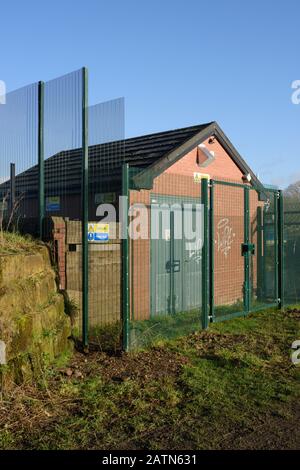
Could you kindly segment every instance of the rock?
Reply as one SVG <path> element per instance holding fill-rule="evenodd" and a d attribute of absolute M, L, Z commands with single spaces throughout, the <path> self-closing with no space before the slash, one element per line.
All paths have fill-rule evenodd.
<path fill-rule="evenodd" d="M 47 247 L 38 245 L 35 253 L 0 255 L 0 365 L 7 365 L 2 373 L 5 382 L 19 384 L 32 378 L 39 379 L 44 366 L 52 362 L 61 355 L 71 351 L 74 344 L 68 339 L 71 334 L 71 326 L 70 319 L 64 312 L 64 298 L 57 290 L 55 279 L 55 273 L 51 265 Z"/>
<path fill-rule="evenodd" d="M 76 378 L 80 378 L 80 379 L 84 377 L 81 371 L 77 370 L 76 370 L 74 374 L 75 379 Z"/>
<path fill-rule="evenodd" d="M 7 364 L 6 359 L 6 343 L 4 341 L 0 340 L 0 365 L 5 365 Z"/>

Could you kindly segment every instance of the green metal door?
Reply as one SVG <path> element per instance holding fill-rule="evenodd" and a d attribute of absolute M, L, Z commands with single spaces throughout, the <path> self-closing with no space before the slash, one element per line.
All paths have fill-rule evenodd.
<path fill-rule="evenodd" d="M 151 237 L 151 316 L 171 314 L 193 310 L 201 306 L 201 240 L 199 239 L 192 243 L 187 239 L 184 224 L 192 224 L 194 205 L 199 201 L 192 198 L 183 198 L 157 195 L 153 194 L 151 198 L 151 228 L 155 224 L 159 224 L 157 238 Z M 184 211 L 191 211 L 190 215 L 184 216 Z"/>

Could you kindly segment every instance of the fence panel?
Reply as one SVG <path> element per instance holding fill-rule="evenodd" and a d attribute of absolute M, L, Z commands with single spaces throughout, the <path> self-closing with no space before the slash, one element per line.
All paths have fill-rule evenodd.
<path fill-rule="evenodd" d="M 245 271 L 244 260 L 241 250 L 242 245 L 245 241 L 245 213 L 244 209 L 245 203 L 244 187 L 235 183 L 223 182 L 214 182 L 213 232 L 213 256 L 214 260 L 212 268 L 213 272 L 213 299 L 214 303 L 213 316 L 214 321 L 219 321 L 243 314 L 245 310 Z"/>
<path fill-rule="evenodd" d="M 157 177 L 144 189 L 138 186 L 139 178 L 144 169 L 131 168 L 129 178 L 129 261 L 129 277 L 128 281 L 130 295 L 128 301 L 129 326 L 128 331 L 128 348 L 133 349 L 146 346 L 161 339 L 171 338 L 197 330 L 201 327 L 202 289 L 203 212 L 201 202 L 201 184 L 194 181 L 193 177 L 166 172 Z"/>
<path fill-rule="evenodd" d="M 59 275 L 60 288 L 66 291 L 73 312 L 78 308 L 74 333 L 82 334 L 82 242 L 81 238 L 83 214 L 82 197 L 83 147 L 83 111 L 84 71 L 81 69 L 76 71 L 46 82 L 44 86 L 44 200 L 45 215 L 43 229 L 44 238 L 54 241 L 53 251 L 56 257 L 57 267 Z M 66 220 L 77 220 L 77 234 L 71 242 L 70 227 Z M 76 262 L 69 262 L 70 251 L 77 255 Z"/>
<path fill-rule="evenodd" d="M 80 220 L 82 215 L 81 198 L 82 158 L 82 111 L 83 89 L 83 76 L 82 69 L 45 83 L 44 100 L 44 130 L 45 176 L 45 216 L 54 216 L 67 217 Z"/>
<path fill-rule="evenodd" d="M 95 343 L 101 348 L 116 348 L 120 346 L 120 342 L 122 330 L 121 321 L 121 306 L 122 294 L 121 273 L 122 269 L 121 256 L 122 252 L 121 245 L 119 215 L 119 200 L 122 190 L 122 168 L 125 156 L 124 136 L 125 132 L 124 97 L 92 106 L 89 110 L 89 183 L 88 187 L 89 201 L 89 228 L 88 232 L 89 250 L 89 334 L 91 342 Z"/>
<path fill-rule="evenodd" d="M 251 285 L 250 298 L 250 312 L 273 305 L 278 306 L 278 258 L 279 254 L 278 247 L 278 191 L 270 191 L 258 192 L 253 188 L 250 192 L 250 242 L 253 247 L 253 252 L 251 257 L 250 272 L 250 281 Z"/>
<path fill-rule="evenodd" d="M 296 304 L 300 302 L 300 200 L 298 194 L 285 194 L 284 199 L 284 294 L 285 304 Z"/>
<path fill-rule="evenodd" d="M 17 230 L 30 231 L 30 223 L 33 211 L 37 215 L 38 207 L 38 174 L 37 170 L 38 158 L 38 82 L 7 94 L 5 104 L 0 105 L 0 200 L 0 214 L 1 226 L 11 230 Z M 28 168 L 33 168 L 32 177 L 28 177 Z"/>

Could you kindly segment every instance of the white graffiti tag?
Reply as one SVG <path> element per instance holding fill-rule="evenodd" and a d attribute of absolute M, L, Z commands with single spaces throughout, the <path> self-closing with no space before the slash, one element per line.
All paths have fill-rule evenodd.
<path fill-rule="evenodd" d="M 219 221 L 219 222 L 217 226 L 217 241 L 218 251 L 225 255 L 226 258 L 231 249 L 231 247 L 234 241 L 235 235 L 231 226 L 228 218 L 224 218 Z"/>
<path fill-rule="evenodd" d="M 189 262 L 192 261 L 193 261 L 197 263 L 198 264 L 200 264 L 202 257 L 202 251 L 203 243 L 201 239 L 199 239 L 195 242 L 192 242 L 186 243 L 186 249 L 189 253 L 189 259 L 185 261 Z"/>

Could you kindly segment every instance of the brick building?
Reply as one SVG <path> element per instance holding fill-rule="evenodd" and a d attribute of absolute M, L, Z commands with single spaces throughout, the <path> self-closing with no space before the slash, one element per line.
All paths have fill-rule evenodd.
<path fill-rule="evenodd" d="M 96 210 L 99 203 L 112 202 L 118 211 L 118 198 L 122 193 L 122 167 L 125 162 L 135 169 L 129 196 L 130 204 L 143 203 L 149 209 L 161 202 L 172 204 L 195 203 L 201 201 L 201 181 L 202 177 L 239 183 L 242 187 L 216 187 L 215 194 L 214 241 L 215 263 L 214 277 L 216 305 L 225 305 L 241 301 L 243 297 L 244 261 L 241 255 L 241 245 L 244 240 L 244 202 L 242 185 L 263 188 L 258 179 L 217 124 L 213 122 L 205 124 L 174 130 L 89 147 L 89 221 L 97 221 Z M 173 245 L 175 268 L 170 267 L 170 241 L 172 234 L 169 227 L 158 241 L 140 239 L 131 241 L 130 252 L 130 312 L 137 319 L 145 319 L 168 311 L 172 313 L 197 308 L 201 303 L 201 255 L 197 258 L 197 249 L 191 253 L 186 251 L 186 240 Z M 68 289 L 80 304 L 81 275 L 80 270 L 80 234 L 72 244 L 68 235 L 68 222 L 81 219 L 81 148 L 61 152 L 45 161 L 45 191 L 47 216 L 54 216 L 53 233 L 58 250 L 56 254 L 62 287 Z M 90 281 L 94 295 L 91 317 L 95 323 L 108 323 L 119 319 L 120 302 L 117 292 L 120 286 L 120 245 L 119 240 L 109 242 L 95 247 L 90 246 Z M 38 169 L 34 166 L 16 177 L 16 194 L 24 194 L 20 208 L 23 217 L 29 221 L 37 215 Z M 253 241 L 257 241 L 257 232 L 259 208 L 263 205 L 256 191 L 251 191 L 250 200 L 251 233 Z M 252 268 L 252 282 L 256 286 L 257 268 L 254 261 Z M 9 182 L 0 185 L 2 192 L 7 191 Z M 110 293 L 113 289 L 116 300 L 112 302 Z M 151 226 L 151 211 L 149 210 L 149 225 Z"/>

